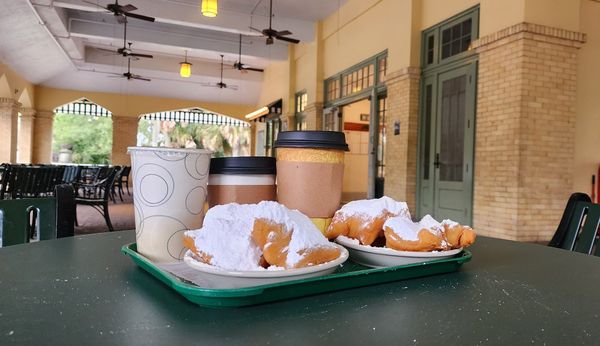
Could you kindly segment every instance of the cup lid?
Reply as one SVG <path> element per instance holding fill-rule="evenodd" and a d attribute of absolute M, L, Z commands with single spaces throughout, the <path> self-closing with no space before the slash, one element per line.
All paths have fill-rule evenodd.
<path fill-rule="evenodd" d="M 277 139 L 274 144 L 275 148 L 281 147 L 302 148 L 336 149 L 341 150 L 348 151 L 349 149 L 345 139 L 345 135 L 343 132 L 325 131 L 285 131 L 279 133 Z"/>
<path fill-rule="evenodd" d="M 276 160 L 272 157 L 222 157 L 220 158 L 212 158 L 210 162 L 210 174 L 276 174 Z"/>

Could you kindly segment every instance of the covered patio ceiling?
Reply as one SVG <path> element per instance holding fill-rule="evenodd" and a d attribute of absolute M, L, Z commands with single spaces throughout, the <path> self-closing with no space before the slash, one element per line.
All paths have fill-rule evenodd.
<path fill-rule="evenodd" d="M 121 0 L 120 5 L 131 4 L 138 8 L 133 13 L 154 17 L 156 22 L 148 22 L 133 18 L 127 20 L 127 42 L 132 42 L 132 50 L 137 53 L 154 55 L 153 59 L 143 58 L 131 61 L 131 72 L 152 80 L 149 82 L 115 77 L 127 71 L 127 58 L 115 53 L 123 44 L 123 26 L 111 12 L 101 9 L 115 0 L 3 0 L 0 5 L 0 60 L 33 83 L 58 88 L 167 97 L 227 103 L 257 104 L 263 76 L 261 72 L 235 70 L 232 65 L 239 59 L 239 34 L 243 34 L 241 47 L 243 63 L 256 68 L 265 68 L 272 62 L 287 59 L 288 43 L 276 40 L 273 45 L 266 45 L 264 36 L 249 27 L 261 29 L 268 28 L 269 0 L 218 0 L 218 17 L 208 18 L 200 14 L 200 0 Z M 347 0 L 273 0 L 273 29 L 292 31 L 291 36 L 305 42 L 314 40 L 314 24 L 337 10 Z M 191 79 L 179 77 L 179 65 L 187 51 L 188 61 L 193 64 Z M 221 53 L 224 61 L 223 82 L 236 88 L 219 88 Z"/>

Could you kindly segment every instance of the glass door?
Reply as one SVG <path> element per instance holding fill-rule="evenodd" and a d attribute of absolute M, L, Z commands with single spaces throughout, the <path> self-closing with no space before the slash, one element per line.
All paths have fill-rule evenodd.
<path fill-rule="evenodd" d="M 419 217 L 429 213 L 438 220 L 449 219 L 470 225 L 472 217 L 473 158 L 474 140 L 475 84 L 476 62 L 425 77 L 423 85 L 421 143 L 419 173 Z"/>

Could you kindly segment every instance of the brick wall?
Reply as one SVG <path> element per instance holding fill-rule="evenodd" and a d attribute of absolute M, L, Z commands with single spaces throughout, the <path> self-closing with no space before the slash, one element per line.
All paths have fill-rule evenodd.
<path fill-rule="evenodd" d="M 21 105 L 19 102 L 10 98 L 0 98 L 0 137 L 2 144 L 0 147 L 0 163 L 12 163 L 16 162 L 17 137 L 18 111 Z"/>
<path fill-rule="evenodd" d="M 307 130 L 322 130 L 323 120 L 323 103 L 319 102 L 314 102 L 316 103 L 311 103 L 306 105 L 305 112 L 306 116 Z M 294 125 L 295 127 L 295 122 Z"/>
<path fill-rule="evenodd" d="M 131 146 L 136 146 L 137 142 L 138 123 L 139 119 L 135 116 L 120 116 L 112 115 L 113 129 L 113 139 L 111 161 L 113 165 L 131 165 L 130 157 L 127 152 L 127 148 Z"/>
<path fill-rule="evenodd" d="M 480 39 L 472 44 L 479 54 L 478 98 L 476 124 L 474 205 L 473 224 L 480 234 L 523 241 L 544 241 L 549 239 L 556 229 L 572 187 L 572 170 L 574 153 L 575 93 L 578 48 L 585 39 L 584 34 L 527 23 L 521 23 Z"/>
<path fill-rule="evenodd" d="M 386 78 L 387 94 L 387 111 L 386 128 L 388 129 L 386 149 L 386 164 L 384 194 L 395 199 L 406 201 L 411 211 L 416 211 L 416 178 L 417 156 L 418 121 L 419 85 L 420 68 L 410 67 L 388 74 Z M 395 121 L 400 122 L 400 135 L 392 135 Z"/>
<path fill-rule="evenodd" d="M 54 113 L 53 111 L 41 110 L 37 110 L 34 120 L 33 141 L 33 148 L 32 163 L 50 163 L 52 155 L 52 136 Z"/>

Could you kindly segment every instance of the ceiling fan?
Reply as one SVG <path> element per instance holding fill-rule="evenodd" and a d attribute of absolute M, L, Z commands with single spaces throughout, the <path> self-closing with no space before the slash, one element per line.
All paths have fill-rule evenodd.
<path fill-rule="evenodd" d="M 248 65 L 242 63 L 241 60 L 242 40 L 242 34 L 240 34 L 239 37 L 239 54 L 238 61 L 237 61 L 233 64 L 233 68 L 238 70 L 242 72 L 243 73 L 248 71 L 263 72 L 265 71 L 262 69 L 257 68 L 253 68 Z"/>
<path fill-rule="evenodd" d="M 114 77 L 127 78 L 127 80 L 133 80 L 131 79 L 146 81 L 151 81 L 151 79 L 135 74 L 131 73 L 130 68 L 131 58 L 128 58 L 127 71 L 128 72 L 120 74 L 114 73 L 114 76 L 108 76 L 110 77 Z"/>
<path fill-rule="evenodd" d="M 123 47 L 118 49 L 116 50 L 118 51 L 113 51 L 102 49 L 99 50 L 107 51 L 121 55 L 124 57 L 145 58 L 153 58 L 153 56 L 148 54 L 134 53 L 131 48 L 132 42 L 127 43 L 127 21 L 126 23 L 125 21 L 124 26 Z"/>
<path fill-rule="evenodd" d="M 272 29 L 272 19 L 273 15 L 272 10 L 273 1 L 270 0 L 269 21 L 269 28 L 261 30 L 251 27 L 249 28 L 255 31 L 262 33 L 262 35 L 266 37 L 266 44 L 269 45 L 274 43 L 274 38 L 280 40 L 296 44 L 300 42 L 297 38 L 285 37 L 292 34 L 289 30 L 285 30 L 279 31 Z"/>
<path fill-rule="evenodd" d="M 220 72 L 220 82 L 214 84 L 210 83 L 202 83 L 201 85 L 210 87 L 214 87 L 222 89 L 226 88 L 227 89 L 238 90 L 238 86 L 234 85 L 229 85 L 223 82 L 223 77 L 224 63 L 223 58 L 224 60 L 224 55 L 222 54 L 219 56 L 221 57 Z"/>
<path fill-rule="evenodd" d="M 137 10 L 137 7 L 130 4 L 126 5 L 119 5 L 117 0 L 115 0 L 115 4 L 107 4 L 106 7 L 100 6 L 99 4 L 84 0 L 81 1 L 105 9 L 114 14 L 114 15 L 119 23 L 127 23 L 127 17 L 135 18 L 146 21 L 154 22 L 155 18 L 143 15 L 130 12 Z"/>

